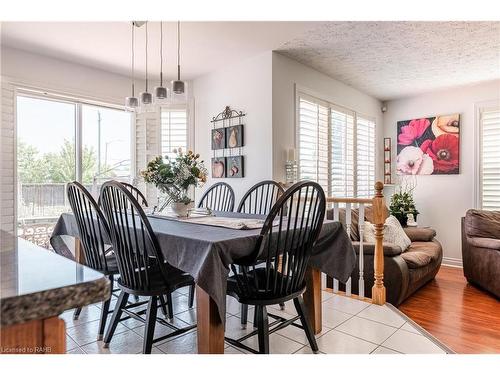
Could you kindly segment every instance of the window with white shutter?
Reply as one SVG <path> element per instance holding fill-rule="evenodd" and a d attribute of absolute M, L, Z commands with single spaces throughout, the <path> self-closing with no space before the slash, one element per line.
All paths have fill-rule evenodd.
<path fill-rule="evenodd" d="M 299 100 L 299 172 L 300 178 L 318 182 L 327 193 L 328 189 L 328 168 L 329 160 L 328 156 L 329 150 L 329 142 L 328 107 L 302 97 Z"/>
<path fill-rule="evenodd" d="M 188 132 L 187 113 L 186 109 L 164 109 L 161 110 L 161 152 L 162 156 L 168 155 L 170 157 L 174 157 L 173 149 L 181 148 L 185 152 L 188 148 Z"/>
<path fill-rule="evenodd" d="M 480 175 L 480 196 L 481 208 L 487 210 L 500 210 L 500 108 L 490 109 L 481 111 L 480 124 L 481 128 L 480 145 L 480 156 L 481 160 Z"/>
<path fill-rule="evenodd" d="M 373 193 L 373 186 L 375 182 L 375 121 L 358 115 L 353 111 L 314 98 L 304 94 L 299 94 L 298 107 L 298 136 L 299 178 L 311 180 L 319 182 L 328 196 L 347 197 L 371 197 Z"/>
<path fill-rule="evenodd" d="M 366 118 L 357 115 L 356 122 L 356 163 L 357 181 L 356 186 L 357 192 L 356 196 L 362 198 L 368 198 L 372 197 L 374 193 L 375 175 L 375 122 Z"/>

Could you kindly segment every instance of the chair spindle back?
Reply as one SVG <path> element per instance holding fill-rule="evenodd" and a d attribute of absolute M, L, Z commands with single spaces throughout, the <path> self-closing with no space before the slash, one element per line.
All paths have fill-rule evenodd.
<path fill-rule="evenodd" d="M 284 192 L 283 187 L 276 182 L 271 180 L 267 180 L 258 183 L 251 187 L 244 195 L 239 204 L 237 212 L 242 213 L 265 215 L 269 214 L 273 206 L 279 198 Z"/>

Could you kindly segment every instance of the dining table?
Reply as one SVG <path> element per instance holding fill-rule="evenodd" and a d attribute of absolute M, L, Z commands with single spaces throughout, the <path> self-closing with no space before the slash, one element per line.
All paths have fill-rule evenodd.
<path fill-rule="evenodd" d="M 160 250 L 168 263 L 191 275 L 196 283 L 196 296 L 198 353 L 224 354 L 224 331 L 226 312 L 226 299 L 227 279 L 230 275 L 231 264 L 237 264 L 239 259 L 251 254 L 254 250 L 261 232 L 258 222 L 264 223 L 265 216 L 226 212 L 213 212 L 214 222 L 195 215 L 187 218 L 179 218 L 169 214 L 146 214 L 160 245 Z M 320 233 L 311 254 L 306 274 L 306 290 L 303 296 L 311 325 L 315 333 L 320 333 L 322 328 L 321 305 L 321 272 L 342 282 L 346 282 L 355 267 L 356 255 L 349 237 L 341 223 L 337 221 L 324 220 Z M 77 224 L 72 213 L 62 213 L 58 220 L 51 237 L 51 245 L 59 253 L 77 257 L 81 251 Z M 248 220 L 253 218 L 257 225 L 249 226 L 237 224 Z"/>

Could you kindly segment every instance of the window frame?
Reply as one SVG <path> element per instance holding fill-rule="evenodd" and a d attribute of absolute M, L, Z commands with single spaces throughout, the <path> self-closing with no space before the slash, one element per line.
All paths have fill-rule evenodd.
<path fill-rule="evenodd" d="M 500 102 L 496 100 L 480 102 L 474 104 L 474 115 L 475 119 L 474 134 L 474 164 L 473 168 L 474 180 L 473 192 L 474 196 L 474 207 L 477 209 L 483 209 L 482 194 L 482 164 L 483 160 L 482 149 L 483 149 L 482 144 L 483 129 L 482 122 L 482 113 L 490 111 L 500 111 Z"/>
<path fill-rule="evenodd" d="M 377 120 L 375 115 L 368 115 L 363 112 L 355 110 L 337 103 L 326 98 L 322 95 L 306 88 L 295 84 L 295 135 L 294 146 L 296 150 L 296 154 L 300 156 L 300 97 L 312 101 L 317 104 L 328 107 L 329 140 L 328 138 L 329 156 L 328 179 L 328 192 L 324 192 L 327 196 L 331 196 L 332 187 L 331 168 L 331 110 L 341 111 L 352 114 L 353 118 L 353 141 L 354 145 L 353 156 L 353 195 L 357 198 L 357 118 L 360 117 L 374 123 L 374 177 L 377 182 L 377 164 L 378 160 L 377 143 L 378 137 Z M 300 159 L 297 155 L 297 164 L 298 178 L 300 178 Z"/>
<path fill-rule="evenodd" d="M 82 136 L 83 132 L 82 109 L 82 105 L 88 105 L 127 112 L 126 106 L 99 100 L 90 99 L 82 97 L 64 94 L 51 90 L 46 91 L 42 89 L 25 86 L 16 86 L 13 93 L 14 125 L 14 181 L 18 182 L 18 164 L 17 155 L 18 133 L 17 104 L 18 97 L 25 97 L 42 100 L 46 100 L 75 105 L 75 126 L 74 130 L 75 138 L 75 173 L 76 181 L 82 182 L 82 153 L 83 141 Z M 134 166 L 136 162 L 135 155 L 135 145 L 136 141 L 135 126 L 135 113 L 132 112 L 130 119 L 130 146 L 131 167 L 130 176 L 132 180 L 136 177 L 136 172 Z M 18 189 L 14 187 L 14 220 L 15 226 L 18 221 Z"/>

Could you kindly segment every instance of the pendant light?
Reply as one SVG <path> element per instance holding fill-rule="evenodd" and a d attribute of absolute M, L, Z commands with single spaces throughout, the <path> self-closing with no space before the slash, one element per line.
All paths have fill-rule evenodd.
<path fill-rule="evenodd" d="M 163 86 L 163 23 L 164 22 L 160 21 L 160 86 L 156 87 L 154 91 L 155 93 L 155 99 L 158 103 L 162 101 L 168 97 L 168 89 L 164 87 Z"/>
<path fill-rule="evenodd" d="M 141 104 L 145 106 L 151 105 L 152 101 L 152 94 L 148 92 L 148 24 L 146 21 L 145 26 L 145 60 L 146 64 L 145 79 L 145 91 L 140 94 Z"/>
<path fill-rule="evenodd" d="M 128 108 L 136 108 L 138 105 L 138 100 L 135 96 L 135 74 L 134 57 L 135 59 L 134 52 L 134 22 L 132 22 L 131 25 L 131 61 L 131 67 L 132 85 L 132 89 L 131 96 L 125 98 L 125 106 Z"/>
<path fill-rule="evenodd" d="M 180 21 L 178 21 L 177 26 L 177 80 L 172 81 L 172 89 L 175 94 L 184 94 L 185 90 L 185 84 L 180 78 Z"/>

